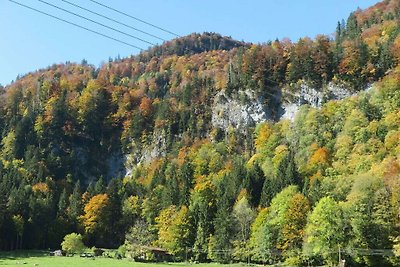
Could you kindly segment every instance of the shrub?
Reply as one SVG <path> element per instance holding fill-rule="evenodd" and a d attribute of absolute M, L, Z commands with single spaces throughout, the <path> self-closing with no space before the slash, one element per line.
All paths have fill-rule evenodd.
<path fill-rule="evenodd" d="M 63 241 L 61 244 L 62 250 L 63 250 L 70 254 L 79 253 L 83 252 L 85 249 L 86 248 L 83 243 L 81 235 L 76 233 L 72 233 L 65 236 Z"/>

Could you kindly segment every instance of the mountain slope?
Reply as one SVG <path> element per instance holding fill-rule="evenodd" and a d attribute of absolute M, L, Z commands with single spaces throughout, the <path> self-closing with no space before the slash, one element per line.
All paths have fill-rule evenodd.
<path fill-rule="evenodd" d="M 247 260 L 249 250 L 252 262 L 286 260 L 292 264 L 305 263 L 304 255 L 321 264 L 333 263 L 330 251 L 345 244 L 358 253 L 380 248 L 391 249 L 399 232 L 398 223 L 399 199 L 397 195 L 399 174 L 400 72 L 398 65 L 400 44 L 398 1 L 384 1 L 371 8 L 351 14 L 346 23 L 339 23 L 335 40 L 321 35 L 314 39 L 302 38 L 296 44 L 286 39 L 258 45 L 242 43 L 216 34 L 195 34 L 177 39 L 133 57 L 111 61 L 98 68 L 85 64 L 60 64 L 26 75 L 7 87 L 1 95 L 0 127 L 2 135 L 0 155 L 0 205 L 5 208 L 0 210 L 0 249 L 57 247 L 65 234 L 76 230 L 84 234 L 87 246 L 116 247 L 122 244 L 127 233 L 126 249 L 136 256 L 135 245 L 164 247 L 180 261 L 187 246 L 193 248 L 189 256 L 196 260 L 227 262 Z M 336 241 L 319 246 L 315 242 L 321 235 L 311 238 L 317 226 L 307 219 L 307 213 L 315 214 L 309 218 L 324 219 L 322 211 L 332 211 L 336 225 L 327 224 L 326 240 Z M 396 258 L 351 254 L 348 259 L 351 263 L 371 266 L 396 265 Z M 139 230 L 151 240 L 138 241 L 135 237 Z M 295 116 L 288 116 L 289 106 L 298 111 Z M 347 224 L 343 233 L 335 228 Z M 22 230 L 15 224 L 21 220 L 23 224 Z M 224 250 L 230 252 L 223 255 L 216 252 Z M 277 255 L 265 251 L 279 251 Z"/>

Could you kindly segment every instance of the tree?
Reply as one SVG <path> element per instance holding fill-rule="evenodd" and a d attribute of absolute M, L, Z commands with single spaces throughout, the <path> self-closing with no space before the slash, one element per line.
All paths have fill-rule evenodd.
<path fill-rule="evenodd" d="M 122 204 L 122 213 L 124 217 L 125 223 L 131 225 L 134 223 L 135 219 L 139 217 L 141 213 L 141 203 L 138 196 L 132 195 L 125 199 Z"/>
<path fill-rule="evenodd" d="M 215 215 L 214 224 L 214 234 L 210 238 L 208 244 L 208 257 L 212 260 L 217 262 L 226 263 L 230 262 L 232 253 L 231 254 L 233 237 L 231 234 L 234 229 L 233 220 L 231 212 L 231 208 L 227 199 L 225 195 L 220 197 L 223 198 L 218 201 L 218 207 Z"/>
<path fill-rule="evenodd" d="M 163 210 L 162 210 L 160 214 L 156 219 L 159 237 L 157 242 L 161 247 L 165 248 L 173 255 L 179 260 L 184 259 L 184 255 L 186 248 L 189 244 L 191 233 L 191 229 L 190 220 L 187 207 L 183 206 L 179 209 L 176 208 L 176 206 L 171 206 Z"/>
<path fill-rule="evenodd" d="M 342 209 L 336 201 L 330 197 L 324 197 L 319 201 L 314 209 L 309 216 L 307 225 L 305 231 L 305 237 L 304 254 L 316 257 L 321 257 L 326 263 L 331 264 L 335 263 L 338 256 L 335 252 L 341 247 L 344 248 L 345 234 L 345 224 Z"/>
<path fill-rule="evenodd" d="M 81 215 L 82 215 L 83 211 L 82 195 L 81 193 L 80 184 L 78 180 L 75 185 L 72 193 L 69 197 L 69 205 L 67 211 L 68 216 L 70 221 L 74 223 L 76 227 L 77 226 L 78 220 Z"/>
<path fill-rule="evenodd" d="M 397 237 L 396 237 L 395 241 L 395 245 L 393 247 L 393 251 L 396 257 L 400 257 L 400 236 L 399 236 Z"/>
<path fill-rule="evenodd" d="M 185 160 L 185 161 L 179 170 L 178 175 L 178 177 L 181 183 L 182 183 L 182 187 L 180 199 L 180 204 L 183 205 L 189 205 L 190 192 L 192 185 L 193 175 L 193 171 L 192 166 L 190 162 Z"/>
<path fill-rule="evenodd" d="M 299 260 L 300 255 L 304 237 L 304 232 L 307 221 L 307 215 L 311 208 L 308 199 L 302 194 L 298 193 L 291 198 L 288 204 L 288 208 L 284 216 L 284 220 L 285 222 L 281 231 L 282 235 L 282 238 L 279 243 L 278 246 L 283 252 L 286 257 L 290 257 L 294 260 Z M 301 262 L 297 262 L 298 265 Z"/>
<path fill-rule="evenodd" d="M 72 233 L 65 236 L 61 245 L 62 250 L 67 252 L 69 254 L 80 253 L 85 250 L 85 247 L 82 240 L 82 236 L 80 234 L 74 233 Z"/>
<path fill-rule="evenodd" d="M 297 186 L 292 185 L 285 188 L 272 199 L 270 207 L 259 214 L 252 227 L 250 242 L 250 245 L 253 251 L 252 253 L 254 258 L 259 261 L 264 262 L 268 260 L 274 261 L 281 260 L 279 255 L 283 248 L 282 243 L 283 245 L 285 239 L 284 230 L 287 223 L 286 218 L 288 216 L 289 204 L 291 203 L 291 199 L 299 193 Z"/>
<path fill-rule="evenodd" d="M 96 229 L 96 228 L 105 223 L 101 220 L 106 219 L 107 215 L 107 206 L 109 203 L 109 199 L 107 194 L 100 194 L 92 197 L 89 201 L 85 206 L 84 209 L 84 213 L 81 217 L 81 219 L 83 223 L 85 228 L 85 232 L 89 233 L 93 233 Z"/>
<path fill-rule="evenodd" d="M 194 224 L 195 230 L 194 254 L 195 260 L 202 261 L 206 260 L 206 253 L 208 250 L 209 237 L 211 233 L 215 209 L 215 198 L 214 187 L 210 181 L 205 181 L 196 185 L 193 190 L 191 195 L 191 199 L 189 208 Z"/>
<path fill-rule="evenodd" d="M 236 227 L 236 239 L 234 242 L 234 256 L 236 260 L 245 261 L 249 256 L 246 245 L 250 236 L 250 231 L 251 225 L 256 216 L 255 211 L 251 207 L 247 198 L 247 193 L 242 193 L 237 200 L 233 208 L 233 216 Z"/>
<path fill-rule="evenodd" d="M 395 228 L 395 217 L 391 206 L 389 193 L 381 178 L 369 176 L 359 176 L 355 181 L 352 190 L 347 198 L 346 207 L 346 212 L 351 228 L 351 238 L 349 243 L 353 247 L 364 249 L 389 249 L 392 247 L 391 236 Z M 355 261 L 366 266 L 384 266 L 388 264 L 385 258 L 381 257 L 355 254 L 353 257 Z"/>
<path fill-rule="evenodd" d="M 23 242 L 24 224 L 25 224 L 24 221 L 23 217 L 20 215 L 14 215 L 12 218 L 13 224 L 14 222 L 14 227 L 16 231 L 17 234 L 16 239 L 16 249 L 21 249 L 22 247 Z"/>
<path fill-rule="evenodd" d="M 124 241 L 125 229 L 121 227 L 122 217 L 122 203 L 120 194 L 122 187 L 122 183 L 121 179 L 117 179 L 113 178 L 109 183 L 106 190 L 106 193 L 108 197 L 108 204 L 107 208 L 109 217 L 106 222 L 107 223 L 106 228 L 107 236 L 105 237 L 109 246 L 116 247 L 120 245 Z"/>
<path fill-rule="evenodd" d="M 11 131 L 2 139 L 1 144 L 2 148 L 1 153 L 1 155 L 4 160 L 12 160 L 16 155 L 16 143 L 15 145 L 16 140 L 15 131 Z"/>
<path fill-rule="evenodd" d="M 96 245 L 105 246 L 109 245 L 109 240 L 107 239 L 112 231 L 110 228 L 111 213 L 109 196 L 106 194 L 100 194 L 92 197 L 89 201 L 84 208 L 84 214 L 79 217 L 84 227 L 85 232 L 88 236 L 90 242 Z"/>
<path fill-rule="evenodd" d="M 66 189 L 64 187 L 64 189 L 61 194 L 59 198 L 58 205 L 58 216 L 64 218 L 66 214 L 68 205 L 68 201 Z"/>
<path fill-rule="evenodd" d="M 246 189 L 249 194 L 249 201 L 251 202 L 252 206 L 256 207 L 259 206 L 264 183 L 265 179 L 264 174 L 262 170 L 259 165 L 259 164 L 256 163 L 247 170 L 245 178 L 243 181 L 243 183 L 242 187 Z"/>
<path fill-rule="evenodd" d="M 145 248 L 151 245 L 154 240 L 155 242 L 155 237 L 153 233 L 149 229 L 149 225 L 144 220 L 140 219 L 135 221 L 134 225 L 130 228 L 126 235 L 124 246 L 126 250 L 126 257 L 133 259 L 137 259 L 138 257 L 142 256 L 145 251 Z"/>
<path fill-rule="evenodd" d="M 266 263 L 267 259 L 267 240 L 265 240 L 264 231 L 264 225 L 266 225 L 268 216 L 268 208 L 263 208 L 265 209 L 260 210 L 256 218 L 251 226 L 251 230 L 250 237 L 248 245 L 248 248 L 251 252 L 251 260 L 259 262 Z"/>

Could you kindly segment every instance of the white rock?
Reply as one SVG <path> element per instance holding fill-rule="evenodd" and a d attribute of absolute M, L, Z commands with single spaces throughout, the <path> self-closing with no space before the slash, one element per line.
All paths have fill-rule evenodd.
<path fill-rule="evenodd" d="M 256 124 L 266 120 L 267 116 L 263 105 L 261 99 L 256 97 L 249 89 L 245 91 L 240 91 L 238 96 L 234 98 L 226 95 L 224 91 L 219 92 L 215 97 L 212 109 L 212 123 L 213 127 L 225 130 L 231 127 L 240 131 L 244 131 L 246 127 L 253 126 Z"/>

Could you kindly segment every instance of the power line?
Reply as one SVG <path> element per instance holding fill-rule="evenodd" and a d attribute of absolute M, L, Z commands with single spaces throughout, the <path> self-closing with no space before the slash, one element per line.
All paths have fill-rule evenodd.
<path fill-rule="evenodd" d="M 78 14 L 65 9 L 52 4 L 47 2 L 43 0 L 36 0 L 38 1 L 55 8 L 78 17 L 96 24 L 109 29 L 117 32 L 130 37 L 146 43 L 152 45 L 156 45 L 156 44 L 149 42 L 145 40 L 132 35 L 119 30 L 101 23 L 91 19 L 85 17 Z"/>
<path fill-rule="evenodd" d="M 164 28 L 162 28 L 151 23 L 145 21 L 134 16 L 130 15 L 126 13 L 115 9 L 111 7 L 101 3 L 94 0 L 88 0 L 99 5 L 106 8 L 118 13 L 126 16 L 133 19 L 160 30 L 175 36 L 178 37 L 180 37 L 181 36 Z"/>
<path fill-rule="evenodd" d="M 166 41 L 166 40 L 162 38 L 155 35 L 151 34 L 147 32 L 136 28 L 122 22 L 116 20 L 104 15 L 98 13 L 88 9 L 76 4 L 66 0 L 60 0 L 62 1 L 73 6 L 83 10 L 101 17 L 106 19 L 108 20 L 124 26 L 137 31 L 144 34 L 154 38 L 158 39 L 162 41 Z"/>
<path fill-rule="evenodd" d="M 12 0 L 7 0 L 13 3 L 26 8 L 37 12 L 44 15 L 51 17 L 55 19 L 74 26 L 85 30 L 115 41 L 126 45 L 140 50 L 145 50 L 142 48 L 137 46 L 123 41 L 118 39 L 99 32 L 85 27 L 72 22 L 66 20 L 47 13 L 37 9 Z"/>

